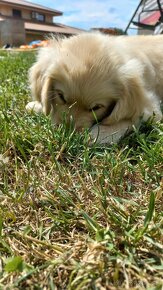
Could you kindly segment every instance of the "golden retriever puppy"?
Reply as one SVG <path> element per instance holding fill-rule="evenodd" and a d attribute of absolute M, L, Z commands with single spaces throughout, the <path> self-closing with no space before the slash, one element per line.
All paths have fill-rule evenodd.
<path fill-rule="evenodd" d="M 141 118 L 145 120 L 154 115 L 156 120 L 161 120 L 162 116 L 160 107 L 160 103 L 163 98 L 163 35 L 147 36 L 109 36 L 98 33 L 84 33 L 79 35 L 61 39 L 51 39 L 48 46 L 40 49 L 36 62 L 29 71 L 30 86 L 32 91 L 33 101 L 25 107 L 29 110 L 42 111 L 46 115 L 51 114 L 52 119 L 55 124 L 60 124 L 66 116 L 67 123 L 72 119 L 77 130 L 84 128 L 90 128 L 90 135 L 100 143 L 105 143 L 118 142 L 127 130 L 131 130 L 132 126 L 137 126 Z"/>

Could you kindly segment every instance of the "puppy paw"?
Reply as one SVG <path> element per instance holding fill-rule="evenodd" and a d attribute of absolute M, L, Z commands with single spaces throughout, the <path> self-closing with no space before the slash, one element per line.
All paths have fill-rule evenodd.
<path fill-rule="evenodd" d="M 29 102 L 26 106 L 26 110 L 29 112 L 33 111 L 37 113 L 42 113 L 43 112 L 41 103 L 37 101 L 31 101 L 33 102 Z"/>

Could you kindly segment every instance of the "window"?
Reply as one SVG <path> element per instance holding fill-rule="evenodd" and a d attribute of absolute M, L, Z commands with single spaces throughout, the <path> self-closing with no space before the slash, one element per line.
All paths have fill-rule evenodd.
<path fill-rule="evenodd" d="M 21 18 L 22 17 L 21 12 L 21 10 L 19 10 L 13 9 L 13 15 L 14 17 Z"/>
<path fill-rule="evenodd" d="M 45 22 L 45 15 L 43 14 L 39 14 L 41 13 L 35 12 L 33 10 L 32 15 L 32 19 L 39 20 L 37 21 Z"/>

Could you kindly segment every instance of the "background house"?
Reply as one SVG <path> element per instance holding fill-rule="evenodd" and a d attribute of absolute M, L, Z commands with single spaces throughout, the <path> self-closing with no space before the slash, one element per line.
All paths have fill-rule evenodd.
<path fill-rule="evenodd" d="M 163 32 L 163 0 L 141 0 L 138 5 L 125 31 L 130 33 L 132 29 L 136 30 L 138 34 L 159 34 Z"/>
<path fill-rule="evenodd" d="M 2 46 L 7 43 L 16 46 L 23 44 L 28 43 L 36 39 L 43 40 L 48 33 L 51 33 L 69 35 L 76 34 L 82 32 L 82 30 L 57 23 L 52 22 L 54 18 L 63 14 L 62 12 L 39 5 L 23 0 L 0 0 L 0 45 Z"/>

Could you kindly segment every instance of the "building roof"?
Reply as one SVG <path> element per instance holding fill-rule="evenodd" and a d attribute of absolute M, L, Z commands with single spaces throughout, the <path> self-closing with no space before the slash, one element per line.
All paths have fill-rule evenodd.
<path fill-rule="evenodd" d="M 61 11 L 56 10 L 49 8 L 48 7 L 33 3 L 30 2 L 25 0 L 0 0 L 0 3 L 3 4 L 3 2 L 6 6 L 6 4 L 10 5 L 19 6 L 19 7 L 21 6 L 25 8 L 31 8 L 46 12 L 50 13 L 48 14 L 53 14 L 55 16 L 59 16 L 63 14 Z"/>
<path fill-rule="evenodd" d="M 25 22 L 25 29 L 28 30 L 49 33 L 54 33 L 71 34 L 76 34 L 84 32 L 85 31 L 77 28 L 72 27 L 57 23 L 53 23 L 52 25 L 48 25 L 37 23 Z"/>

